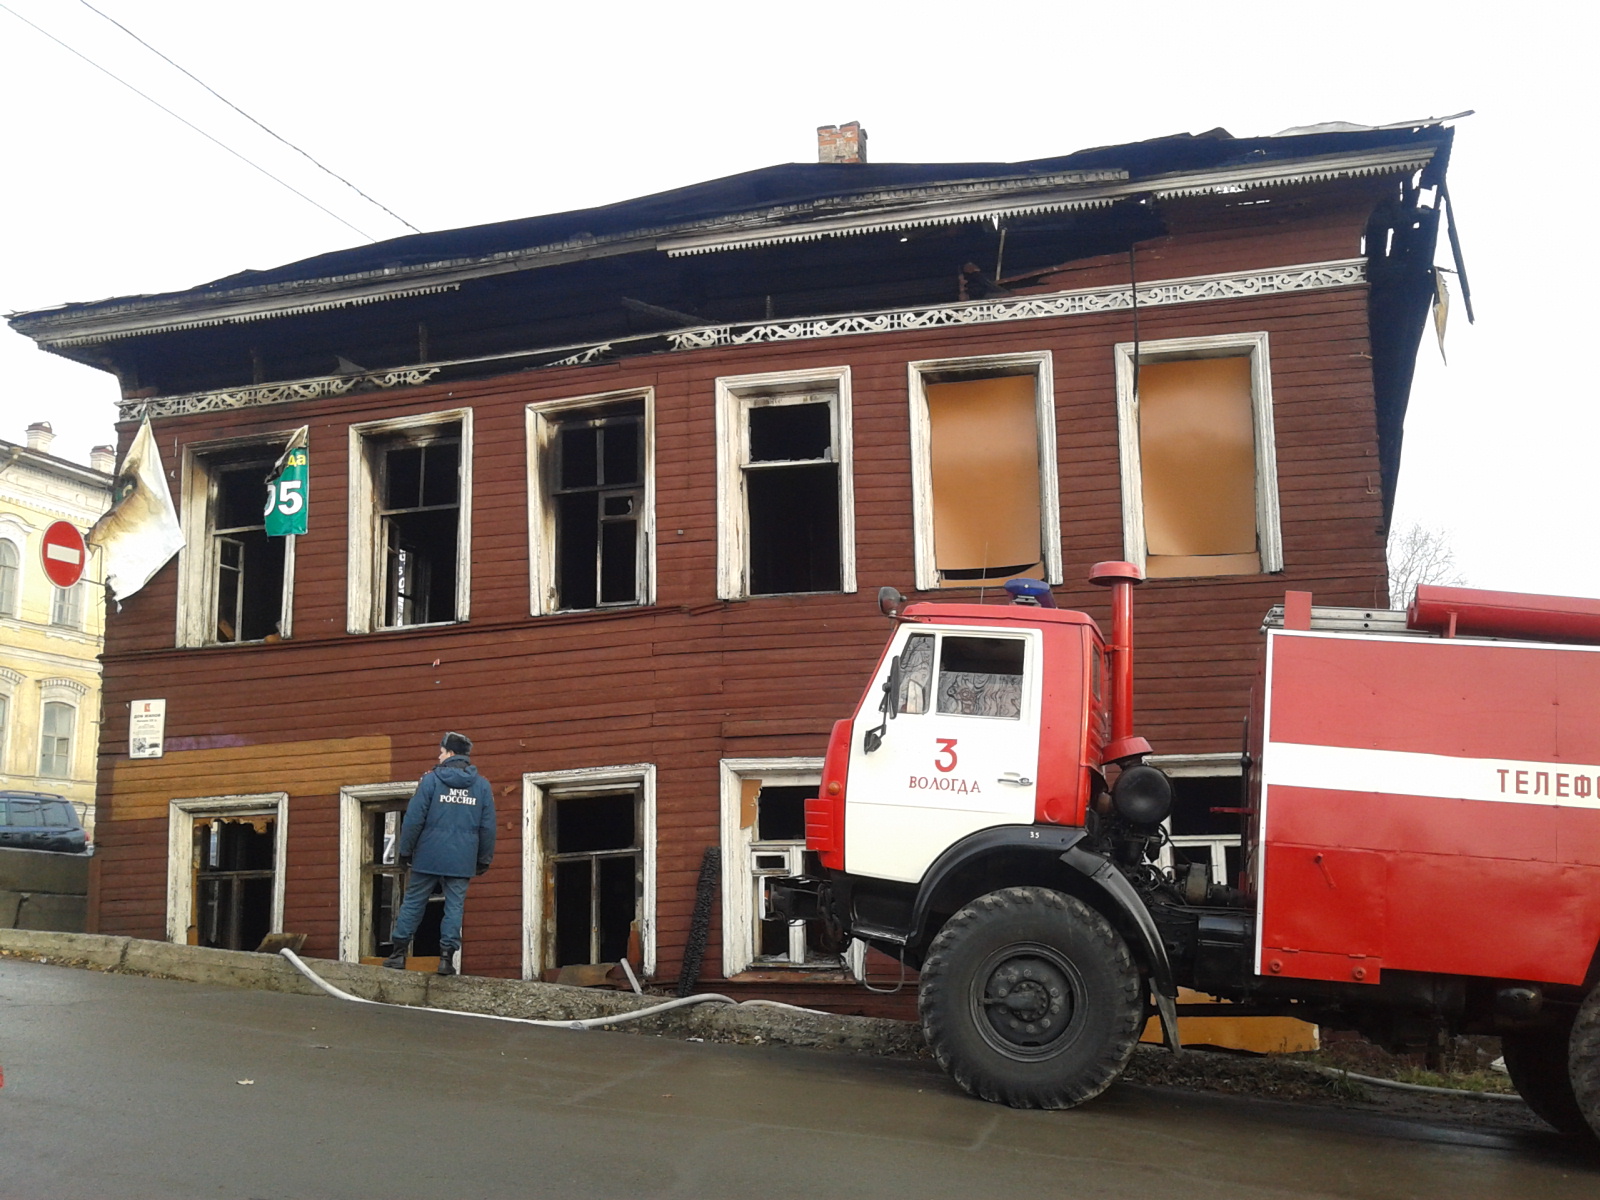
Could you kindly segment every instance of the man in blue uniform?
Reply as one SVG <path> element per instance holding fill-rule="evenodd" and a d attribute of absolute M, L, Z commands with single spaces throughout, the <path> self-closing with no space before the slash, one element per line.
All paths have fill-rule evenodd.
<path fill-rule="evenodd" d="M 457 974 L 455 957 L 460 945 L 464 901 L 471 876 L 483 874 L 493 859 L 496 835 L 492 787 L 469 760 L 473 742 L 462 734 L 450 732 L 441 739 L 437 766 L 422 777 L 403 819 L 398 848 L 399 861 L 410 868 L 409 882 L 392 933 L 392 953 L 383 961 L 386 967 L 403 970 L 410 944 L 430 896 L 437 887 L 444 895 L 438 974 L 444 976 Z"/>

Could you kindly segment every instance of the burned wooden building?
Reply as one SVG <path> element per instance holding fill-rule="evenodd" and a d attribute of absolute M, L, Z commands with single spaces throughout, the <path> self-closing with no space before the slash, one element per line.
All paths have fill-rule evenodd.
<path fill-rule="evenodd" d="M 636 952 L 649 977 L 677 978 L 708 847 L 721 850 L 702 978 L 847 1004 L 850 963 L 817 952 L 807 929 L 764 917 L 762 881 L 804 864 L 803 805 L 833 720 L 850 712 L 888 631 L 873 600 L 878 587 L 993 600 L 1008 576 L 1044 577 L 1063 604 L 1103 616 L 1104 596 L 1085 584 L 1090 563 L 1125 558 L 1142 565 L 1139 722 L 1184 788 L 1173 834 L 1229 869 L 1234 844 L 1209 809 L 1234 790 L 1259 623 L 1286 588 L 1311 589 L 1323 605 L 1385 606 L 1385 538 L 1415 353 L 1433 298 L 1451 130 L 1421 123 L 1397 128 L 1319 127 L 1255 139 L 1210 131 L 1014 164 L 872 164 L 854 125 L 828 131 L 822 163 L 778 166 L 589 210 L 400 238 L 203 285 L 13 316 L 12 325 L 47 349 L 118 376 L 124 448 L 148 417 L 181 514 L 185 549 L 107 621 L 95 917 L 101 932 L 250 948 L 269 929 L 305 933 L 307 953 L 352 960 L 384 953 L 394 891 L 395 818 L 447 728 L 468 733 L 497 795 L 501 852 L 468 901 L 463 969 L 527 979 Z M 302 426 L 309 458 L 304 534 L 268 537 L 261 514 L 265 473 Z M 129 757 L 129 707 L 165 700 L 164 754 Z"/>

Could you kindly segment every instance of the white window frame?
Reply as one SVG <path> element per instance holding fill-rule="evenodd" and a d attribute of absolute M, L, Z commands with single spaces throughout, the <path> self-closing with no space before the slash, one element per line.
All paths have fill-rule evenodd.
<path fill-rule="evenodd" d="M 410 798 L 415 794 L 419 781 L 411 780 L 345 786 L 340 788 L 339 811 L 339 892 L 338 955 L 340 961 L 355 963 L 360 960 L 361 893 L 363 834 L 363 808 L 373 802 Z"/>
<path fill-rule="evenodd" d="M 1169 839 L 1162 845 L 1157 862 L 1159 869 L 1170 870 L 1175 864 L 1174 848 L 1189 851 L 1192 860 L 1194 850 L 1205 847 L 1209 850 L 1212 884 L 1233 885 L 1227 876 L 1224 848 L 1235 847 L 1242 851 L 1243 835 L 1172 835 L 1170 814 L 1163 824 Z M 1147 759 L 1148 763 L 1161 769 L 1171 778 L 1242 778 L 1244 771 L 1242 754 L 1231 752 L 1225 753 L 1154 755 Z"/>
<path fill-rule="evenodd" d="M 80 581 L 67 587 L 52 585 L 50 625 L 55 628 L 83 633 L 86 624 L 85 617 L 84 582 Z"/>
<path fill-rule="evenodd" d="M 715 414 L 718 455 L 717 495 L 718 507 L 718 598 L 726 600 L 763 599 L 768 593 L 753 598 L 749 590 L 747 510 L 744 479 L 745 410 L 750 403 L 788 394 L 800 396 L 812 391 L 832 392 L 834 445 L 839 481 L 840 586 L 837 595 L 857 592 L 853 471 L 853 431 L 850 366 L 841 366 L 723 377 L 715 380 Z"/>
<path fill-rule="evenodd" d="M 647 763 L 523 774 L 522 860 L 523 920 L 522 979 L 540 980 L 544 966 L 544 940 L 542 924 L 545 913 L 543 874 L 543 831 L 546 802 L 552 792 L 563 794 L 604 793 L 637 786 L 641 794 L 640 835 L 643 879 L 639 921 L 643 974 L 647 979 L 655 974 L 657 958 L 657 878 L 656 765 Z"/>
<path fill-rule="evenodd" d="M 26 544 L 25 534 L 13 535 L 8 530 L 0 533 L 0 541 L 9 546 L 16 556 L 16 561 L 12 568 L 13 572 L 13 589 L 10 599 L 9 610 L 4 603 L 4 593 L 0 590 L 0 618 L 17 619 L 21 617 L 24 580 L 24 564 Z"/>
<path fill-rule="evenodd" d="M 560 611 L 598 611 L 557 608 L 555 601 L 555 514 L 545 490 L 548 453 L 563 414 L 576 410 L 605 408 L 636 401 L 643 401 L 643 512 L 640 517 L 640 535 L 644 540 L 644 576 L 640 607 L 656 603 L 655 434 L 655 388 L 645 387 L 532 403 L 526 407 L 526 430 L 530 588 L 530 615 L 539 616 Z M 632 606 L 604 605 L 606 610 Z"/>
<path fill-rule="evenodd" d="M 473 409 L 466 407 L 350 425 L 349 429 L 348 508 L 347 632 L 354 634 L 403 629 L 423 629 L 464 623 L 468 620 L 471 583 L 472 480 L 473 476 Z M 383 597 L 384 566 L 378 561 L 381 550 L 378 536 L 377 495 L 365 442 L 459 422 L 460 442 L 455 613 L 453 620 L 401 626 L 383 626 L 380 619 Z"/>
<path fill-rule="evenodd" d="M 11 733 L 16 717 L 16 692 L 25 676 L 11 668 L 0 666 L 0 699 L 4 704 L 3 712 L 0 712 L 0 776 L 11 774 L 10 759 L 13 748 Z"/>
<path fill-rule="evenodd" d="M 820 785 L 824 759 L 818 757 L 793 757 L 785 758 L 732 758 L 719 761 L 721 809 L 722 899 L 722 977 L 731 978 L 753 968 L 776 971 L 827 972 L 831 967 L 800 963 L 756 963 L 754 895 L 754 874 L 751 868 L 751 852 L 755 842 L 754 827 L 742 827 L 742 784 L 750 778 L 775 786 Z M 863 977 L 866 946 L 853 939 L 844 956 L 845 964 L 857 979 Z"/>
<path fill-rule="evenodd" d="M 169 802 L 169 839 L 167 883 L 167 937 L 174 944 L 187 944 L 187 932 L 193 913 L 193 831 L 196 820 L 205 818 L 270 815 L 275 818 L 275 860 L 269 933 L 282 933 L 285 884 L 287 871 L 288 797 L 286 791 L 174 799 Z"/>
<path fill-rule="evenodd" d="M 224 643 L 214 642 L 216 584 L 211 519 L 210 488 L 217 455 L 259 446 L 274 458 L 287 446 L 294 429 L 189 444 L 184 447 L 181 471 L 181 527 L 184 541 L 179 551 L 177 622 L 176 638 L 178 647 L 191 648 L 213 645 L 256 645 L 259 641 Z M 285 541 L 279 637 L 291 638 L 297 535 L 287 535 Z M 265 501 L 265 481 L 263 477 L 263 506 Z"/>
<path fill-rule="evenodd" d="M 907 363 L 910 424 L 915 570 L 915 583 L 918 590 L 942 590 L 937 568 L 933 522 L 934 506 L 931 449 L 931 424 L 926 391 L 928 376 L 954 372 L 996 376 L 1033 374 L 1035 381 L 1035 407 L 1039 462 L 1040 540 L 1046 582 L 1056 586 L 1063 582 L 1053 360 L 1050 350 L 944 359 L 915 361 Z"/>
<path fill-rule="evenodd" d="M 85 736 L 82 701 L 89 691 L 89 686 L 76 680 L 65 678 L 41 679 L 38 713 L 36 756 L 33 768 L 36 777 L 41 779 L 80 780 L 87 776 L 88 771 L 78 769 L 84 758 Z M 64 704 L 72 710 L 72 731 L 68 754 L 68 770 L 65 776 L 44 775 L 43 771 L 44 713 L 45 707 L 52 703 Z"/>
<path fill-rule="evenodd" d="M 1269 336 L 1265 330 L 1206 336 L 1139 342 L 1139 363 L 1146 364 L 1201 358 L 1249 357 L 1251 370 L 1256 477 L 1255 483 L 1257 548 L 1260 559 L 1260 573 L 1276 573 L 1284 570 L 1272 400 Z M 1134 394 L 1134 343 L 1126 342 L 1114 346 L 1116 371 L 1125 558 L 1144 571 L 1147 553 L 1144 518 L 1137 398 Z"/>

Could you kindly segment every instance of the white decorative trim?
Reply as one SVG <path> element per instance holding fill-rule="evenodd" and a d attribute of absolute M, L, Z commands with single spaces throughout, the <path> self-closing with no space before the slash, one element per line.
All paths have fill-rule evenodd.
<path fill-rule="evenodd" d="M 644 977 L 651 977 L 656 970 L 657 840 L 656 799 L 656 765 L 648 763 L 523 774 L 522 852 L 523 926 L 522 979 L 538 980 L 544 966 L 543 923 L 545 904 L 542 853 L 545 797 L 550 792 L 570 793 L 616 791 L 630 786 L 640 788 L 642 809 L 640 835 L 643 881 L 639 915 Z"/>
<path fill-rule="evenodd" d="M 331 398 L 355 391 L 421 385 L 431 380 L 441 369 L 436 366 L 415 366 L 364 374 L 332 376 L 283 382 L 240 389 L 193 393 L 172 397 L 118 401 L 119 417 L 123 420 L 189 415 L 198 413 L 255 407 L 270 404 Z"/>
<path fill-rule="evenodd" d="M 521 359 L 567 349 L 572 353 L 543 366 L 583 366 L 597 361 L 620 345 L 665 337 L 672 351 L 965 326 L 1123 311 L 1132 308 L 1129 288 L 1120 285 L 916 308 L 827 315 L 790 321 L 705 326 L 597 344 L 550 347 L 351 376 L 329 376 L 254 387 L 119 402 L 120 419 L 157 418 L 346 395 L 358 386 L 382 389 L 426 384 L 445 367 L 485 365 L 503 359 Z M 1138 308 L 1255 297 L 1359 285 L 1366 282 L 1366 259 L 1350 259 L 1154 281 L 1138 286 Z"/>
<path fill-rule="evenodd" d="M 40 680 L 39 687 L 42 693 L 48 692 L 53 694 L 68 693 L 80 697 L 88 694 L 89 686 L 77 680 L 63 677 L 53 677 Z"/>
<path fill-rule="evenodd" d="M 5 666 L 0 666 L 0 682 L 8 683 L 14 686 L 20 685 L 25 677 L 19 672 Z"/>
<path fill-rule="evenodd" d="M 269 793 L 174 799 L 169 802 L 169 842 L 167 880 L 167 935 L 169 941 L 184 945 L 193 910 L 193 891 L 194 823 L 197 818 L 272 815 L 275 819 L 275 849 L 270 932 L 282 932 L 286 871 L 288 795 L 285 791 Z"/>
<path fill-rule="evenodd" d="M 339 822 L 338 959 L 353 963 L 359 961 L 359 937 L 361 922 L 361 895 L 362 807 L 368 802 L 408 798 L 415 794 L 418 781 L 351 785 L 340 787 Z"/>
<path fill-rule="evenodd" d="M 772 323 L 715 326 L 666 334 L 676 350 L 894 332 L 1090 314 L 1132 309 L 1132 300 L 1128 286 L 1114 286 L 1026 296 L 1010 300 L 995 300 Z M 1365 259 L 1349 260 L 1153 282 L 1138 287 L 1138 308 L 1240 298 L 1348 286 L 1365 282 Z"/>

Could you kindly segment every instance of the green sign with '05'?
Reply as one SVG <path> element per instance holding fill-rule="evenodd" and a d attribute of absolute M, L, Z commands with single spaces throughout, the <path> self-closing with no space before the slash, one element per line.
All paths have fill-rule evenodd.
<path fill-rule="evenodd" d="M 265 510 L 265 534 L 270 537 L 304 534 L 307 530 L 308 508 L 308 452 L 305 446 L 297 446 L 289 450 L 281 461 L 281 468 L 267 481 L 267 498 Z"/>

